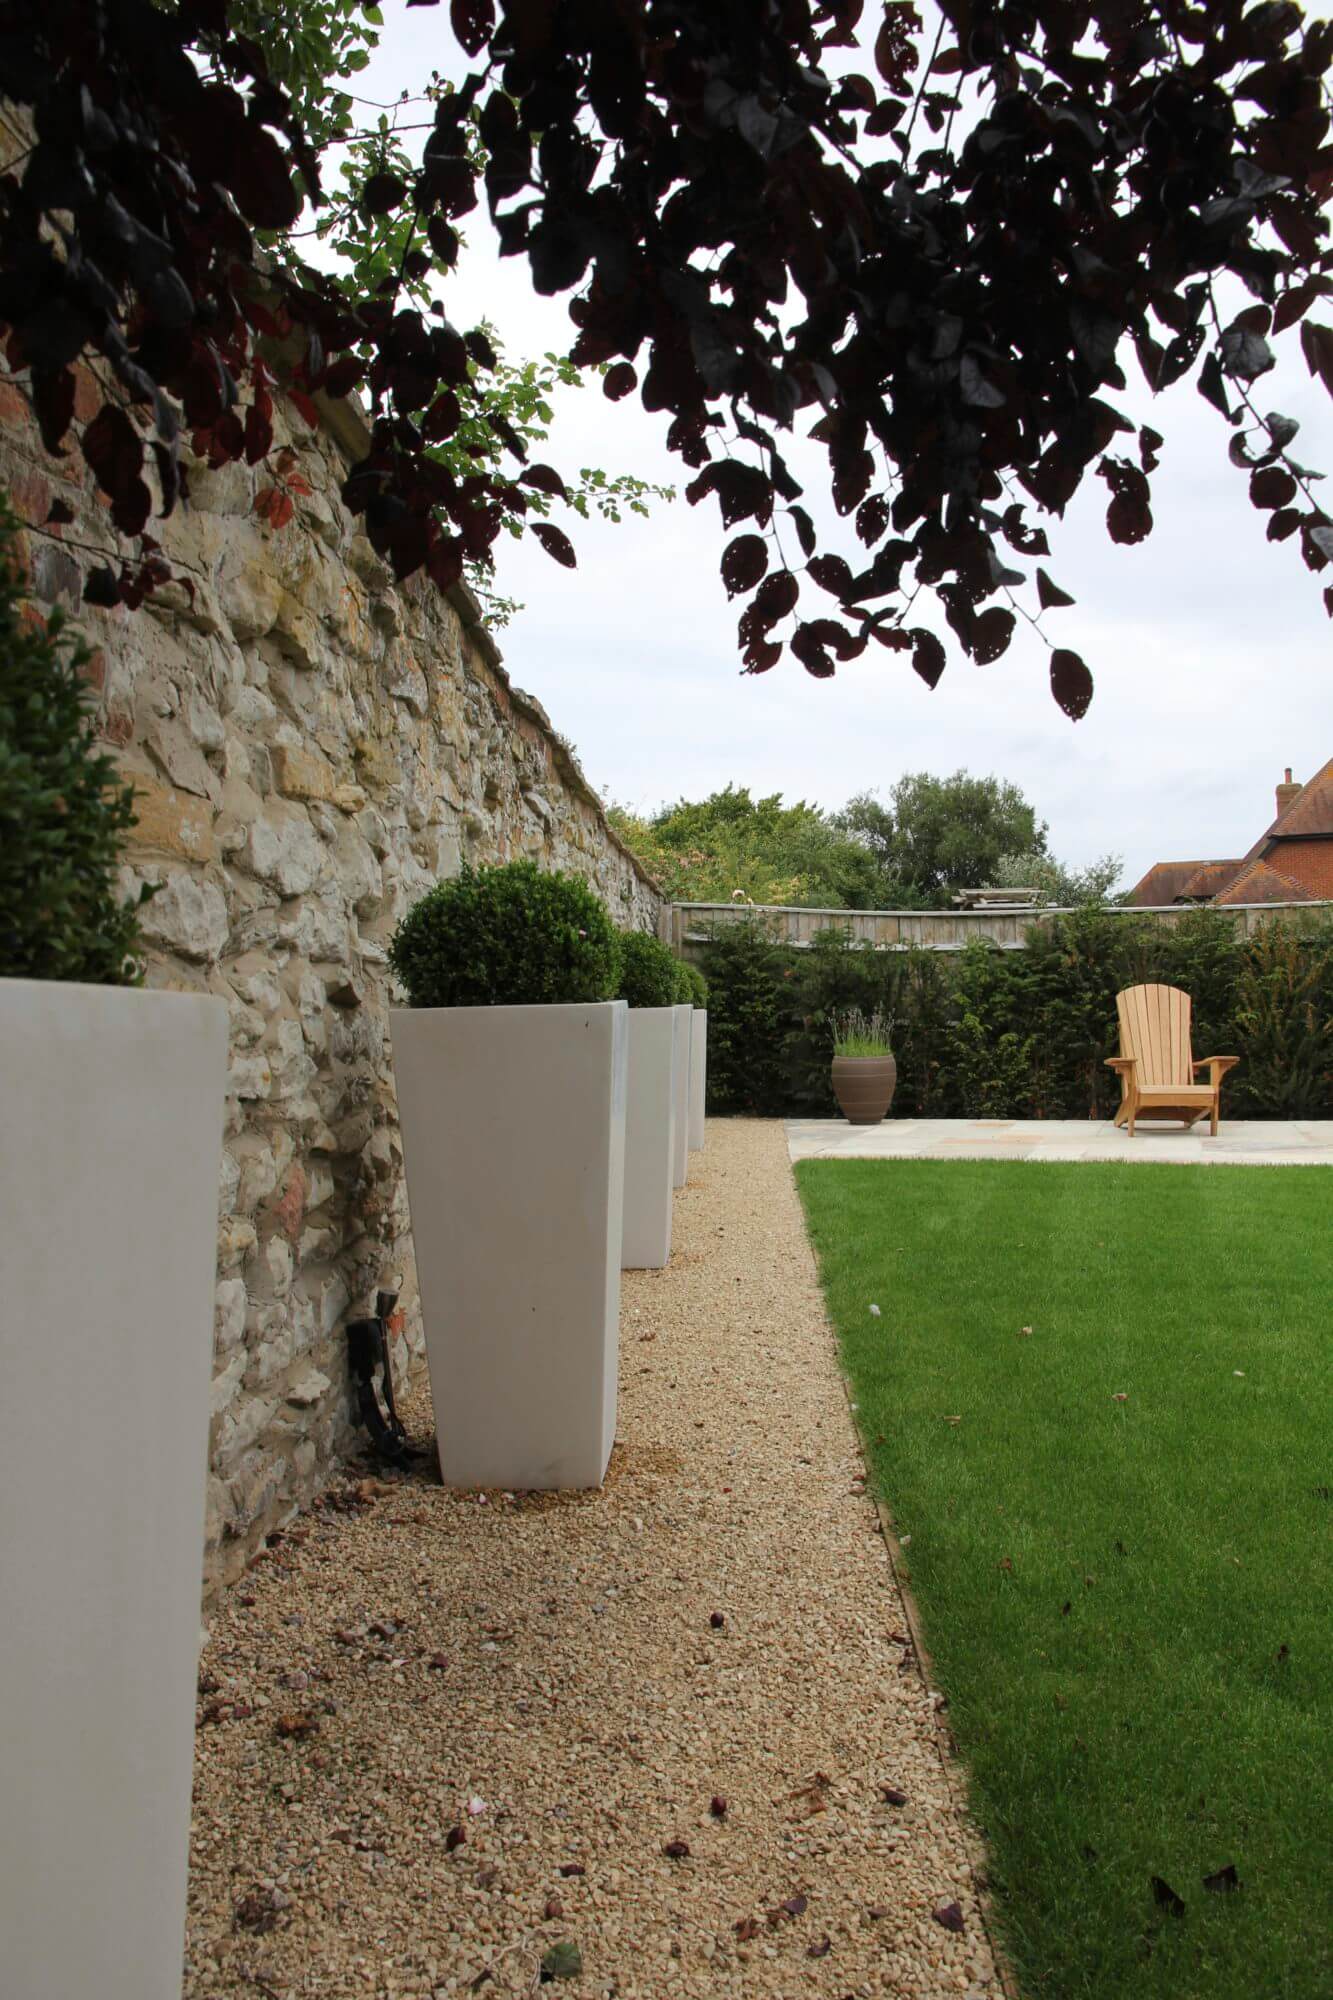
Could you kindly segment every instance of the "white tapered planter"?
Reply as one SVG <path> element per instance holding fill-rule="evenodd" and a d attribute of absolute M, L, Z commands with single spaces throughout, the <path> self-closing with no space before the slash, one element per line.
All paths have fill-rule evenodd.
<path fill-rule="evenodd" d="M 674 1120 L 673 1145 L 673 1185 L 678 1188 L 686 1184 L 688 1169 L 689 1115 L 689 1083 L 692 1007 L 687 1004 L 674 1006 L 672 1011 L 675 1018 L 673 1072 Z"/>
<path fill-rule="evenodd" d="M 0 1987 L 7 2000 L 179 2000 L 184 1934 L 209 1414 L 218 1186 L 227 1039 L 226 1005 L 213 997 L 0 979 L 0 1283 L 0 1381 L 7 1417 L 0 1457 Z"/>
<path fill-rule="evenodd" d="M 627 1006 L 611 1003 L 391 1010 L 391 1029 L 406 1173 L 442 1478 L 452 1486 L 538 1489 L 591 1488 L 601 1484 L 615 1437 L 628 1035 Z"/>
<path fill-rule="evenodd" d="M 706 1071 L 708 1014 L 706 1009 L 693 1008 L 692 1015 L 689 1090 L 689 1151 L 703 1150 L 705 1142 Z"/>
<path fill-rule="evenodd" d="M 673 1067 L 675 1040 L 675 1008 L 630 1008 L 628 1019 L 628 1068 L 622 1260 L 623 1268 L 662 1268 L 670 1257 L 675 1154 L 675 1101 Z"/>

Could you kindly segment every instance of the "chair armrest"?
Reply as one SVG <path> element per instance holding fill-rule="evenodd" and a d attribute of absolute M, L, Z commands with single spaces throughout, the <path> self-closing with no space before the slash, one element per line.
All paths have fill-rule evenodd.
<path fill-rule="evenodd" d="M 1120 1057 L 1104 1059 L 1104 1065 L 1122 1072 L 1132 1070 L 1136 1065 L 1136 1057 Z"/>
<path fill-rule="evenodd" d="M 1222 1076 L 1231 1068 L 1237 1065 L 1242 1058 L 1233 1055 L 1212 1056 L 1194 1061 L 1193 1069 L 1211 1068 L 1214 1078 Z"/>

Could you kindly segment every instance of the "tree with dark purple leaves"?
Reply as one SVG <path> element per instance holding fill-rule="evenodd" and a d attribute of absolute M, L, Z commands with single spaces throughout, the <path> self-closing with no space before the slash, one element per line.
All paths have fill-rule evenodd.
<path fill-rule="evenodd" d="M 410 218 L 400 272 L 357 301 L 311 271 L 257 276 L 251 230 L 289 228 L 319 166 L 255 42 L 229 29 L 223 0 L 0 2 L 0 74 L 37 136 L 0 182 L 0 307 L 12 366 L 26 370 L 48 448 L 67 449 L 78 356 L 98 355 L 106 402 L 81 443 L 127 539 L 175 503 L 180 424 L 215 463 L 271 449 L 271 372 L 259 350 L 276 342 L 298 402 L 362 386 L 372 406 L 373 441 L 344 495 L 400 578 L 424 567 L 441 586 L 490 553 L 502 520 L 559 479 L 511 436 L 512 476 L 489 461 L 460 478 L 430 448 L 484 408 L 490 346 L 411 294 L 417 251 L 447 257 L 458 221 L 486 199 L 505 254 L 525 257 L 539 293 L 572 292 L 573 362 L 601 369 L 608 397 L 639 394 L 732 534 L 721 558 L 746 671 L 767 672 L 788 652 L 819 678 L 875 643 L 902 653 L 932 687 L 947 663 L 942 640 L 913 614 L 932 592 L 962 652 L 983 663 L 1006 651 L 1023 611 L 1014 593 L 1050 548 L 1040 516 L 1060 516 L 1090 471 L 1107 482 L 1109 535 L 1130 546 L 1152 532 L 1151 477 L 1163 439 L 1116 408 L 1131 358 L 1155 392 L 1189 379 L 1218 412 L 1271 540 L 1293 539 L 1311 572 L 1333 562 L 1333 524 L 1295 456 L 1295 422 L 1262 406 L 1276 336 L 1293 330 L 1311 372 L 1333 394 L 1333 261 L 1325 209 L 1333 182 L 1328 93 L 1333 27 L 1280 0 L 943 0 L 932 28 L 903 0 L 525 0 L 452 0 L 447 18 L 473 69 L 438 101 L 420 167 L 373 190 L 376 204 Z M 849 525 L 845 552 L 825 547 L 783 449 L 804 428 L 827 453 L 831 506 Z M 1093 681 L 1079 654 L 1057 645 L 1049 656 L 1053 695 L 1073 718 L 1087 711 Z M 575 559 L 562 531 L 536 520 L 530 528 L 558 563 Z M 1035 572 L 1041 612 L 1070 601 L 1042 568 Z M 127 563 L 119 588 L 142 593 L 142 571 Z"/>

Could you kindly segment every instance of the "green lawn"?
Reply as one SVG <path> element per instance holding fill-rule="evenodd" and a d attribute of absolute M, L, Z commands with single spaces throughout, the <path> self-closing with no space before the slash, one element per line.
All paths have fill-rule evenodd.
<path fill-rule="evenodd" d="M 990 1850 L 1001 1931 L 1029 1999 L 1331 2000 L 1333 1973 L 1333 1174 L 1325 1169 L 849 1161 L 801 1163 L 797 1177 L 875 1477 L 907 1545 L 912 1585 Z M 1241 1888 L 1208 1891 L 1204 1878 L 1233 1865 Z M 1155 1898 L 1155 1875 L 1184 1899 L 1183 1916 Z"/>

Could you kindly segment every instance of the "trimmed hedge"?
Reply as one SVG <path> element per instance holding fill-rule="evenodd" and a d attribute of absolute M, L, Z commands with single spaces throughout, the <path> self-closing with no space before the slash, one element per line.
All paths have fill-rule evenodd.
<path fill-rule="evenodd" d="M 414 1007 L 587 1003 L 614 997 L 620 977 L 620 939 L 604 904 L 581 879 L 558 872 L 545 872 L 526 860 L 474 870 L 465 865 L 457 876 L 436 885 L 404 916 L 390 944 L 389 961 Z"/>
<path fill-rule="evenodd" d="M 1119 1051 L 1115 996 L 1125 986 L 1151 980 L 1182 987 L 1192 995 L 1194 1054 L 1235 1053 L 1243 1059 L 1224 1084 L 1223 1109 L 1228 1117 L 1333 1117 L 1333 923 L 1275 919 L 1246 941 L 1223 912 L 1200 907 L 1172 925 L 1095 910 L 1078 911 L 1034 928 L 1021 949 L 1004 951 L 976 941 L 957 954 L 885 953 L 848 945 L 842 930 L 825 931 L 800 953 L 774 941 L 757 921 L 722 928 L 703 952 L 709 987 L 709 1111 L 820 1116 L 837 1114 L 829 1080 L 833 1013 L 855 1006 L 892 1015 L 899 1077 L 893 1113 L 899 1116 L 1053 1118 L 1110 1117 L 1119 1099 L 1119 1083 L 1103 1061 Z"/>

